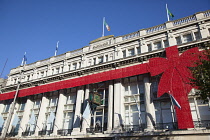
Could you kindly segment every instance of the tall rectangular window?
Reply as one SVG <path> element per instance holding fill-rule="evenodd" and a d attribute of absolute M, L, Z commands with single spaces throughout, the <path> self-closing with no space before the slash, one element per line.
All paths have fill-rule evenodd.
<path fill-rule="evenodd" d="M 183 42 L 185 43 L 193 41 L 192 40 L 192 35 L 190 34 L 185 34 L 187 35 L 183 35 Z"/>
<path fill-rule="evenodd" d="M 200 32 L 194 32 L 195 37 L 195 41 L 196 40 L 202 39 L 201 38 Z"/>
<path fill-rule="evenodd" d="M 124 59 L 126 56 L 126 50 L 124 50 L 123 52 L 122 50 L 123 56 Z"/>
<path fill-rule="evenodd" d="M 74 70 L 76 70 L 77 67 L 77 63 L 73 63 L 72 68 Z"/>
<path fill-rule="evenodd" d="M 30 79 L 30 75 L 27 76 L 27 81 L 31 80 Z"/>
<path fill-rule="evenodd" d="M 128 56 L 132 56 L 136 53 L 134 53 L 134 48 L 130 49 L 128 51 Z"/>
<path fill-rule="evenodd" d="M 40 77 L 44 77 L 44 72 L 41 72 Z"/>
<path fill-rule="evenodd" d="M 108 55 L 105 55 L 105 61 L 108 62 Z"/>
<path fill-rule="evenodd" d="M 95 66 L 96 62 L 96 58 L 93 58 L 93 63 Z"/>
<path fill-rule="evenodd" d="M 148 49 L 148 52 L 152 51 L 152 47 L 151 44 L 149 44 L 147 45 Z"/>
<path fill-rule="evenodd" d="M 98 58 L 98 63 L 103 63 L 103 56 L 99 57 Z"/>
<path fill-rule="evenodd" d="M 182 37 L 179 36 L 175 37 L 176 41 L 176 43 L 177 45 L 182 44 L 181 38 Z"/>
<path fill-rule="evenodd" d="M 165 48 L 169 47 L 169 43 L 168 40 L 165 40 L 163 41 L 164 45 Z"/>
<path fill-rule="evenodd" d="M 81 62 L 77 63 L 79 64 L 78 68 L 81 68 Z"/>
<path fill-rule="evenodd" d="M 52 76 L 54 73 L 54 69 L 52 69 Z"/>
<path fill-rule="evenodd" d="M 160 42 L 155 42 L 154 45 L 154 50 L 162 49 L 161 48 L 161 42 L 159 41 Z"/>
<path fill-rule="evenodd" d="M 139 47 L 137 47 L 137 54 L 140 54 L 141 52 L 141 48 Z"/>
<path fill-rule="evenodd" d="M 56 68 L 56 74 L 58 74 L 60 69 L 58 68 Z"/>

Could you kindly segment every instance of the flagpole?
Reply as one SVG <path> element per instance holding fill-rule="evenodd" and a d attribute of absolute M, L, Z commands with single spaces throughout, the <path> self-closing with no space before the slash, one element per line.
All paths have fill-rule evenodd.
<path fill-rule="evenodd" d="M 170 21 L 168 13 L 168 11 L 167 2 L 166 5 L 167 17 L 168 21 Z"/>
<path fill-rule="evenodd" d="M 104 25 L 105 17 L 103 17 L 103 27 L 102 38 L 104 35 Z"/>
<path fill-rule="evenodd" d="M 54 56 L 58 55 L 57 54 L 58 47 L 59 41 L 57 41 L 57 47 L 56 45 L 55 55 Z"/>
<path fill-rule="evenodd" d="M 22 60 L 21 66 L 26 65 L 24 63 L 25 61 L 26 53 L 25 51 L 24 56 Z"/>

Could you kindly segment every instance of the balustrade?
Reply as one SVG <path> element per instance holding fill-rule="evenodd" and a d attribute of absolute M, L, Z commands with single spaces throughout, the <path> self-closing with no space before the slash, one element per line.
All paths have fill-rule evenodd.
<path fill-rule="evenodd" d="M 130 39 L 135 37 L 139 37 L 140 35 L 139 31 L 132 33 L 122 36 L 122 40 L 125 40 Z"/>
<path fill-rule="evenodd" d="M 146 33 L 148 34 L 159 31 L 164 30 L 166 29 L 166 25 L 164 24 L 160 24 L 162 25 L 159 25 L 149 28 L 146 29 Z"/>
<path fill-rule="evenodd" d="M 202 14 L 204 14 L 204 17 L 209 17 L 210 15 L 210 10 L 206 11 Z"/>
<path fill-rule="evenodd" d="M 176 26 L 177 26 L 191 22 L 196 21 L 196 19 L 195 15 L 193 15 L 183 18 L 173 21 L 173 25 Z"/>

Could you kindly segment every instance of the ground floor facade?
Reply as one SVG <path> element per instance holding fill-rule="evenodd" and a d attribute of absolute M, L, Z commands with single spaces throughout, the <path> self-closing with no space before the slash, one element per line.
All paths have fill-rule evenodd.
<path fill-rule="evenodd" d="M 18 97 L 14 112 L 7 136 L 10 137 L 32 139 L 39 139 L 45 137 L 49 139 L 58 138 L 72 138 L 103 137 L 101 138 L 109 136 L 111 138 L 117 137 L 125 139 L 122 137 L 124 136 L 146 135 L 151 133 L 164 134 L 164 135 L 172 131 L 179 130 L 177 123 L 176 107 L 172 102 L 168 94 L 164 94 L 162 97 L 157 97 L 157 93 L 159 77 L 151 77 L 148 73 L 134 76 L 92 84 L 45 93 L 19 98 Z M 204 103 L 194 95 L 194 90 L 192 90 L 188 96 L 194 128 L 190 129 L 207 129 L 210 125 L 210 113 L 208 103 Z M 1 101 L 0 109 L 3 122 L 7 120 L 9 108 L 11 104 L 12 100 Z M 90 100 L 90 94 L 97 91 L 97 92 L 101 97 L 101 104 L 99 105 L 92 104 Z M 88 103 L 91 110 L 89 119 L 84 116 L 84 111 Z M 1 128 L 2 133 L 4 130 L 4 122 Z"/>

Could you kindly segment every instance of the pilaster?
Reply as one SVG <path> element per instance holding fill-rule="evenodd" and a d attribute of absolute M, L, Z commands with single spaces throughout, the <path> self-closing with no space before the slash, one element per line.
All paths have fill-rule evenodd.
<path fill-rule="evenodd" d="M 38 131 L 41 131 L 43 127 L 43 122 L 45 121 L 45 117 L 46 107 L 48 106 L 49 100 L 45 97 L 47 96 L 43 96 L 42 99 L 40 109 L 38 118 L 37 122 L 37 126 L 35 130 L 35 134 L 33 135 L 38 136 Z"/>
<path fill-rule="evenodd" d="M 80 131 L 80 129 L 81 125 L 80 127 L 81 116 L 82 118 L 81 113 L 81 109 L 84 96 L 84 86 L 81 86 L 77 91 L 77 95 L 76 104 L 74 118 L 73 126 L 73 130 L 71 134 L 72 135 L 77 135 Z"/>
<path fill-rule="evenodd" d="M 108 118 L 107 127 L 107 131 L 111 131 L 112 130 L 113 118 L 113 93 L 114 89 L 113 84 L 113 80 L 109 81 L 109 89 L 108 104 Z"/>
<path fill-rule="evenodd" d="M 153 131 L 154 129 L 155 120 L 154 115 L 155 110 L 154 109 L 154 105 L 152 101 L 151 100 L 150 90 L 151 84 L 149 80 L 149 75 L 145 75 L 145 77 L 143 79 L 144 84 L 145 88 L 145 100 L 146 116 L 146 127 L 145 131 Z"/>
<path fill-rule="evenodd" d="M 30 113 L 32 112 L 30 111 L 33 105 L 33 102 L 28 98 L 26 102 L 25 108 L 24 111 L 21 122 L 20 127 L 18 134 L 18 136 L 21 136 L 23 131 L 27 130 L 26 129 L 26 125 L 28 124 L 30 118 L 29 117 Z"/>
<path fill-rule="evenodd" d="M 114 130 L 116 131 L 120 131 L 122 123 L 121 108 L 121 104 L 122 106 L 121 101 L 121 88 L 122 84 L 121 86 L 121 81 L 120 79 L 116 79 L 114 85 L 114 121 L 113 119 L 114 123 Z"/>
<path fill-rule="evenodd" d="M 66 90 L 59 90 L 59 94 L 60 92 L 59 96 L 57 108 L 55 120 L 53 132 L 53 135 L 57 135 L 57 130 L 62 129 L 62 124 L 64 116 L 63 109 L 64 111 L 64 106 L 66 98 L 64 95 L 64 91 Z"/>

